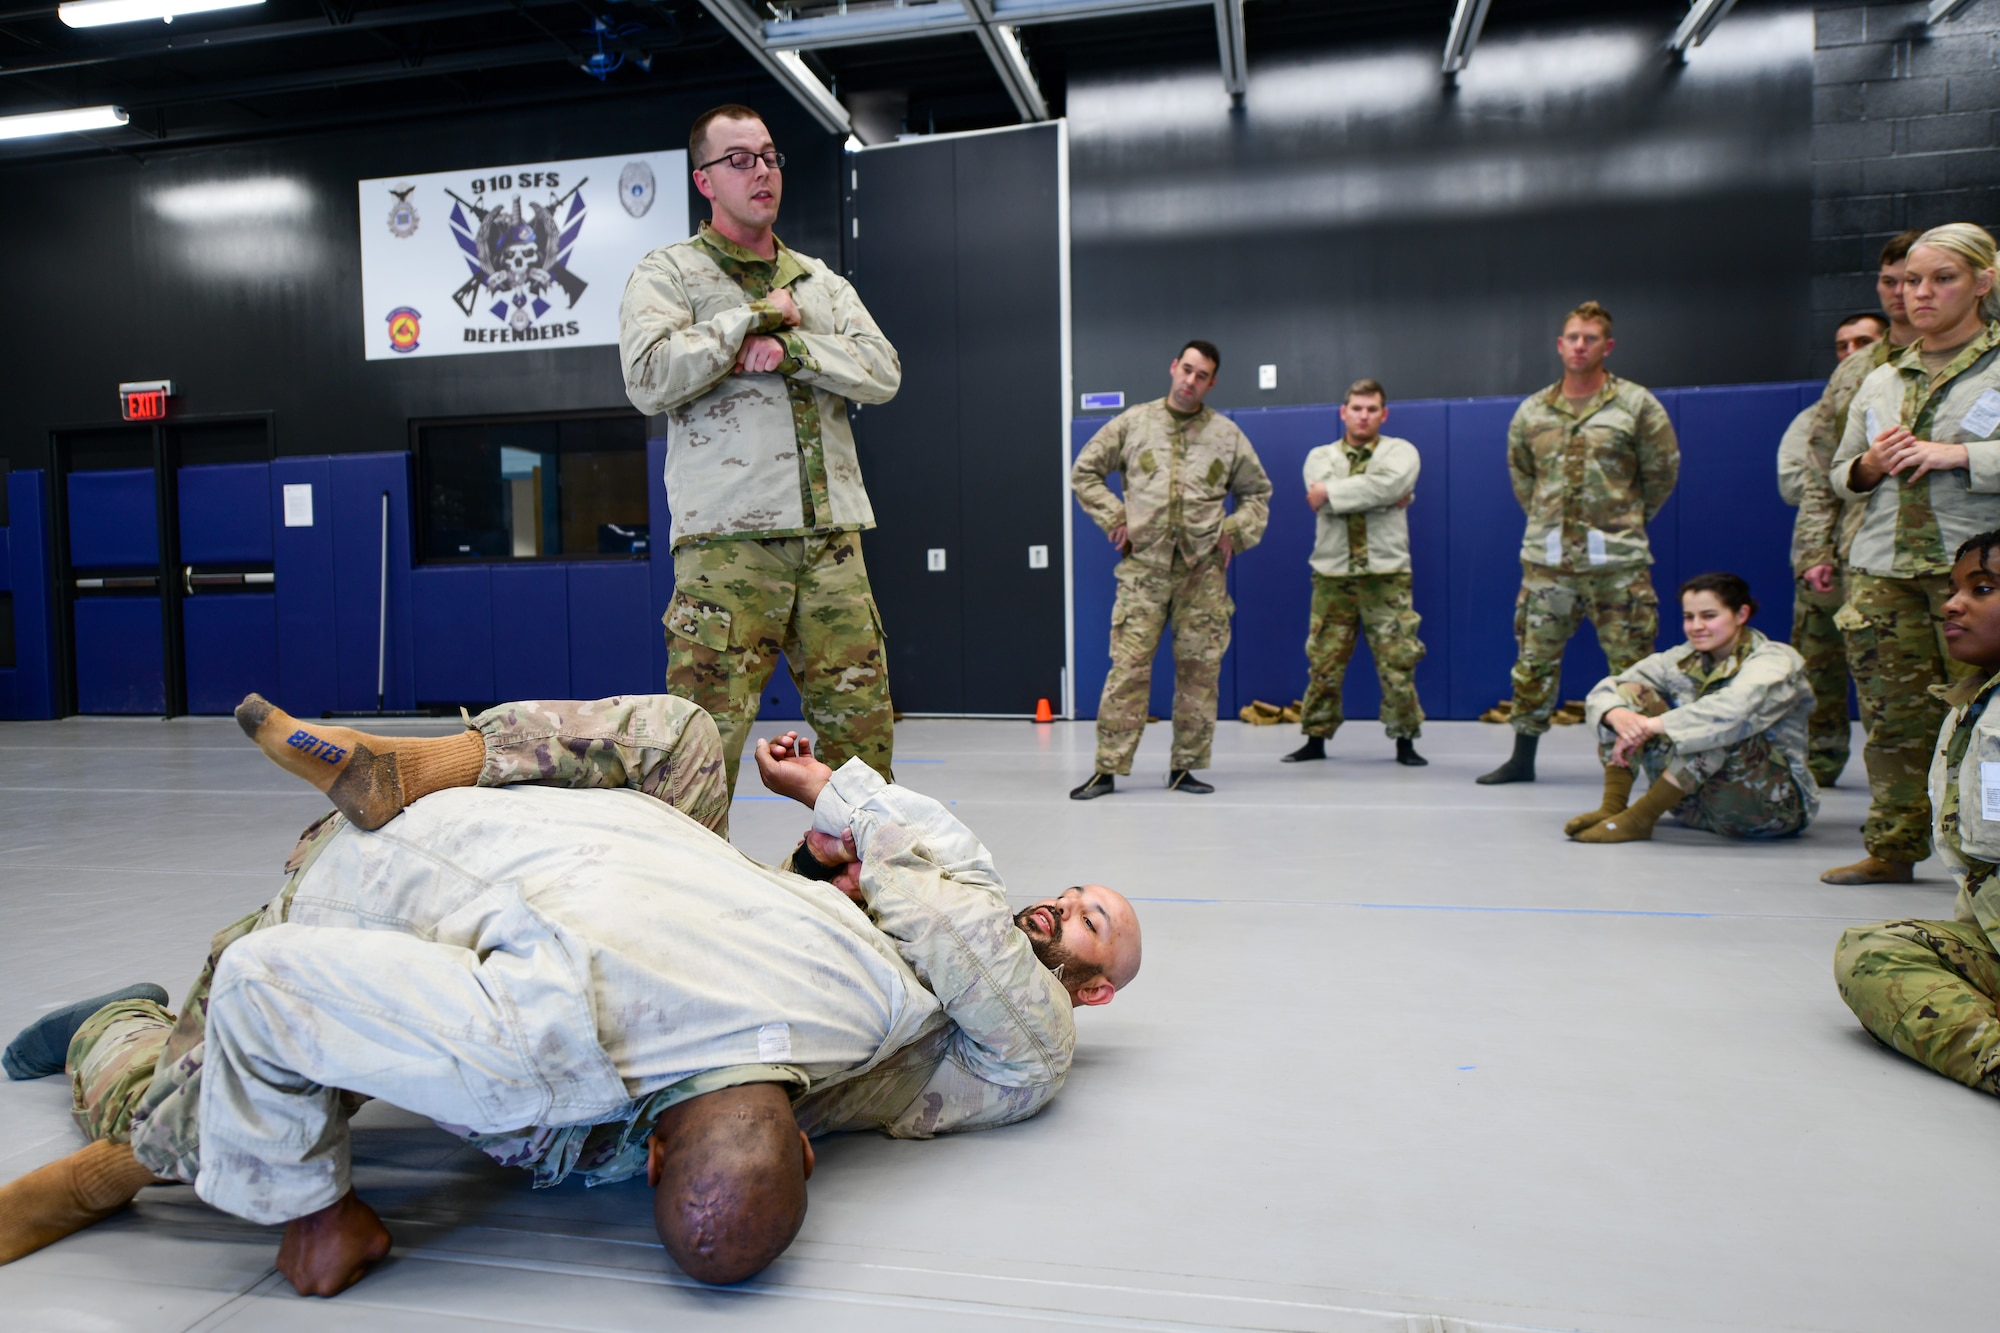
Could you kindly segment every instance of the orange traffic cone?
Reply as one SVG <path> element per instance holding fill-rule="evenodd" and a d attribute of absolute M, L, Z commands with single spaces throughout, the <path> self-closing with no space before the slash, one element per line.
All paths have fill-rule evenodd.
<path fill-rule="evenodd" d="M 1040 698 L 1037 703 L 1034 719 L 1037 723 L 1048 723 L 1054 720 L 1053 714 L 1050 702 L 1047 698 Z"/>

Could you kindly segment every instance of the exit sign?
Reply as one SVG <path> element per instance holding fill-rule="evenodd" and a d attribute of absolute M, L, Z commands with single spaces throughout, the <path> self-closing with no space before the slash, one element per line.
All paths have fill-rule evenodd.
<path fill-rule="evenodd" d="M 130 421 L 146 421 L 163 419 L 166 414 L 167 402 L 173 391 L 172 381 L 124 382 L 118 385 L 123 419 Z"/>

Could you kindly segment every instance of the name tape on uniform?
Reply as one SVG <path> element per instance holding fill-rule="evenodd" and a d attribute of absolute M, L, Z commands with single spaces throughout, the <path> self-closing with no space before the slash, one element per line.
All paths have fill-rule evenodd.
<path fill-rule="evenodd" d="M 1877 410 L 1871 406 L 1865 411 L 1865 429 L 1868 443 L 1872 445 L 1883 429 Z"/>
<path fill-rule="evenodd" d="M 1606 536 L 1601 530 L 1590 529 L 1587 534 L 1587 554 L 1590 565 L 1602 565 L 1608 562 Z"/>
<path fill-rule="evenodd" d="M 777 1063 L 791 1060 L 792 1050 L 788 1023 L 780 1022 L 760 1026 L 757 1035 L 759 1063 Z"/>
<path fill-rule="evenodd" d="M 1981 818 L 1990 821 L 2000 821 L 2000 762 L 1982 761 L 1980 766 Z"/>
<path fill-rule="evenodd" d="M 1550 529 L 1545 536 L 1546 563 L 1552 566 L 1561 565 L 1561 534 L 1560 529 Z"/>
<path fill-rule="evenodd" d="M 1962 419 L 1960 425 L 1961 432 L 1977 439 L 1984 440 L 1993 436 L 1996 427 L 2000 427 L 2000 391 L 1989 389 L 1982 393 Z"/>

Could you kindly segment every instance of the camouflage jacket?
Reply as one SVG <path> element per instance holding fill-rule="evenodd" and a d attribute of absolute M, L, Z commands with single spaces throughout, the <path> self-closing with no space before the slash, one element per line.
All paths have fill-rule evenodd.
<path fill-rule="evenodd" d="M 1984 793 L 2000 786 L 2000 714 L 1989 707 L 2000 676 L 1969 677 L 1953 685 L 1931 686 L 1931 693 L 1949 706 L 1928 774 L 1937 851 L 1959 886 L 1954 915 L 1958 921 L 1978 926 L 2000 948 L 2000 889 L 1994 885 L 1994 869 L 2000 862 L 2000 799 L 1989 806 Z"/>
<path fill-rule="evenodd" d="M 1344 439 L 1309 451 L 1302 469 L 1306 484 L 1320 483 L 1327 488 L 1327 502 L 1317 511 L 1315 545 L 1308 562 L 1316 573 L 1326 576 L 1409 571 L 1411 567 L 1407 514 L 1396 502 L 1413 491 L 1421 468 L 1418 450 L 1408 440 L 1380 435 L 1357 466 L 1353 458 L 1361 452 Z"/>
<path fill-rule="evenodd" d="M 792 1084 L 798 1123 L 810 1135 L 869 1129 L 908 1139 L 997 1126 L 1035 1115 L 1058 1093 L 1074 1054 L 1074 1022 L 1068 994 L 1036 958 L 1025 934 L 1015 927 L 989 853 L 974 835 L 937 801 L 886 782 L 859 760 L 849 760 L 821 794 L 814 825 L 833 834 L 852 829 L 863 862 L 862 883 L 869 918 L 938 1004 L 909 1039 L 862 1066 L 824 1078 L 791 1064 L 741 1064 L 706 1071 L 641 1098 L 595 1123 L 488 1134 L 454 1131 L 499 1163 L 529 1168 L 538 1187 L 555 1184 L 575 1172 L 591 1185 L 620 1181 L 644 1171 L 647 1138 L 660 1113 L 680 1101 L 736 1084 L 770 1081 Z"/>
<path fill-rule="evenodd" d="M 1680 458 L 1675 432 L 1661 403 L 1642 387 L 1608 374 L 1604 386 L 1576 412 L 1557 384 L 1522 401 L 1508 431 L 1508 465 L 1516 497 L 1528 517 L 1520 556 L 1523 561 L 1574 573 L 1604 567 L 1652 563 L 1646 526 L 1668 499 L 1676 483 Z"/>
<path fill-rule="evenodd" d="M 1808 410 L 1807 437 L 1797 454 L 1793 472 L 1799 493 L 1796 498 L 1786 492 L 1786 501 L 1797 506 L 1791 554 L 1795 574 L 1822 564 L 1844 565 L 1866 506 L 1843 500 L 1832 488 L 1828 473 L 1846 427 L 1849 407 L 1867 374 L 1884 364 L 1893 349 L 1884 339 L 1848 357 L 1836 367 L 1818 401 Z M 1781 443 L 1780 490 L 1785 491 L 1786 461 Z"/>
<path fill-rule="evenodd" d="M 1809 821 L 1818 815 L 1820 792 L 1807 766 L 1807 726 L 1815 701 L 1800 654 L 1787 644 L 1775 641 L 1753 629 L 1744 629 L 1731 656 L 1717 663 L 1687 644 L 1646 657 L 1623 672 L 1601 680 L 1586 697 L 1586 723 L 1606 738 L 1612 733 L 1603 724 L 1604 714 L 1625 704 L 1616 687 L 1628 683 L 1649 685 L 1668 701 L 1671 710 L 1665 716 L 1663 735 L 1683 755 L 1735 745 L 1761 734 L 1782 757 L 1799 791 Z"/>
<path fill-rule="evenodd" d="M 1844 436 L 1828 473 L 1833 491 L 1844 499 L 1863 503 L 1863 512 L 1847 562 L 1864 573 L 1900 578 L 1946 573 L 1957 546 L 1969 537 L 2000 526 L 2000 321 L 1989 322 L 1933 380 L 1921 360 L 1922 341 L 1900 350 L 1866 376 L 1850 407 Z M 1931 472 L 1907 489 L 1896 476 L 1885 477 L 1869 491 L 1855 491 L 1849 484 L 1854 463 L 1870 446 L 1875 434 L 1899 422 L 1920 439 L 1963 444 L 1969 459 L 1964 469 Z"/>
<path fill-rule="evenodd" d="M 674 547 L 694 537 L 765 538 L 866 528 L 874 525 L 848 421 L 847 402 L 884 403 L 900 387 L 900 361 L 849 283 L 825 264 L 781 245 L 774 263 L 724 238 L 705 222 L 697 237 L 655 250 L 642 259 L 628 280 L 620 313 L 620 349 L 628 397 L 643 413 L 666 416 L 668 447 L 665 472 Z M 774 373 L 736 375 L 733 364 L 746 336 L 776 335 L 788 352 Z M 774 287 L 788 287 L 801 315 L 799 326 L 785 330 L 779 310 L 765 298 Z"/>
<path fill-rule="evenodd" d="M 1164 398 L 1132 407 L 1101 428 L 1083 448 L 1071 472 L 1072 489 L 1085 511 L 1107 535 L 1120 524 L 1126 525 L 1134 559 L 1166 562 L 1177 549 L 1190 562 L 1213 552 L 1226 532 L 1238 554 L 1258 544 L 1268 521 L 1271 484 L 1250 442 L 1233 422 L 1206 405 L 1186 420 L 1169 411 Z M 1105 479 L 1114 471 L 1122 474 L 1123 501 L 1109 489 Z M 1225 513 L 1224 500 L 1233 494 L 1237 503 L 1233 513 Z"/>

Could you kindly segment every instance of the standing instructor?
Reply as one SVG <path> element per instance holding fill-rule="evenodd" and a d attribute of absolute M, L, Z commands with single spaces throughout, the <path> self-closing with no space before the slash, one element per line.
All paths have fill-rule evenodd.
<path fill-rule="evenodd" d="M 875 525 L 847 419 L 847 403 L 886 403 L 900 387 L 900 361 L 849 283 L 823 262 L 787 248 L 772 232 L 782 196 L 783 157 L 755 110 L 726 104 L 700 116 L 689 135 L 694 184 L 713 209 L 695 237 L 648 253 L 628 280 L 620 315 L 620 349 L 628 397 L 642 412 L 667 418 L 665 481 L 671 511 L 676 589 L 666 615 L 669 690 L 705 708 L 717 724 L 732 793 L 743 746 L 778 654 L 783 652 L 826 761 L 834 767 L 855 756 L 889 778 L 894 736 L 884 640 L 857 533 Z"/>

